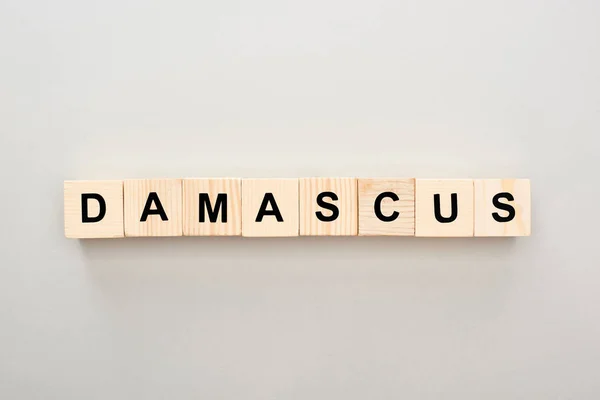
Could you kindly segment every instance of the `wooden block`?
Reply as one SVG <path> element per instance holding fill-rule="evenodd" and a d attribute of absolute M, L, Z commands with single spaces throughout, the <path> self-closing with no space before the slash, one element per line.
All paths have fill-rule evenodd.
<path fill-rule="evenodd" d="M 415 179 L 395 179 L 391 178 L 373 179 L 366 179 L 358 178 L 359 236 L 415 236 Z"/>
<path fill-rule="evenodd" d="M 64 212 L 65 234 L 66 238 L 117 238 L 124 237 L 123 222 L 123 181 L 64 181 Z"/>
<path fill-rule="evenodd" d="M 300 200 L 300 236 L 352 236 L 357 235 L 358 227 L 358 220 L 357 178 L 301 178 L 299 186 Z"/>
<path fill-rule="evenodd" d="M 475 201 L 475 236 L 529 236 L 531 232 L 531 206 L 530 183 L 529 179 L 478 179 L 474 181 Z"/>
<path fill-rule="evenodd" d="M 183 198 L 184 210 L 183 233 L 186 236 L 241 236 L 242 219 L 241 200 L 241 179 L 233 178 L 206 178 L 204 179 L 183 179 Z"/>
<path fill-rule="evenodd" d="M 416 236 L 427 237 L 462 237 L 473 236 L 474 228 L 474 212 L 473 179 L 456 180 L 416 179 L 416 225 L 415 230 Z"/>
<path fill-rule="evenodd" d="M 131 237 L 150 236 L 182 236 L 182 179 L 147 179 L 143 180 L 124 180 L 124 208 L 125 236 Z"/>
<path fill-rule="evenodd" d="M 242 184 L 242 235 L 248 237 L 283 237 L 298 236 L 299 226 L 299 216 L 298 179 L 243 179 Z"/>

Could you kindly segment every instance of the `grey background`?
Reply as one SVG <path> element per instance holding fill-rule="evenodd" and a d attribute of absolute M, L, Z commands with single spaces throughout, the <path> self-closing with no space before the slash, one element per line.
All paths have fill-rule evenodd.
<path fill-rule="evenodd" d="M 600 4 L 596 1 L 383 1 L 314 0 L 302 1 L 152 1 L 0 0 L 0 113 L 2 196 L 0 291 L 0 399 L 348 399 L 385 398 L 504 399 L 597 399 L 600 395 L 600 271 L 597 253 L 597 137 L 600 127 Z M 77 241 L 63 238 L 61 181 L 68 179 L 207 176 L 278 177 L 315 176 L 529 177 L 533 188 L 533 237 L 518 239 L 311 238 L 290 239 L 190 238 Z"/>

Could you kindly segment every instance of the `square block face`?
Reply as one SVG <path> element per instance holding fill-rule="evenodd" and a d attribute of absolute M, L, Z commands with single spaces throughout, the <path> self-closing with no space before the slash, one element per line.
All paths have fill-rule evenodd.
<path fill-rule="evenodd" d="M 466 237 L 473 236 L 474 230 L 474 209 L 473 180 L 450 180 L 416 179 L 416 207 L 415 230 L 416 236 L 427 237 Z"/>
<path fill-rule="evenodd" d="M 359 236 L 415 236 L 415 179 L 397 179 L 385 178 L 383 179 L 358 179 L 359 229 Z"/>
<path fill-rule="evenodd" d="M 300 200 L 300 236 L 356 236 L 358 229 L 357 178 L 301 178 L 299 186 Z"/>
<path fill-rule="evenodd" d="M 183 179 L 183 204 L 184 210 L 183 233 L 186 236 L 241 236 L 242 213 L 241 206 L 241 180 L 234 178 L 211 178 L 209 179 Z"/>
<path fill-rule="evenodd" d="M 298 179 L 243 179 L 242 184 L 242 235 L 248 237 L 283 237 L 298 236 L 299 226 L 299 216 Z"/>
<path fill-rule="evenodd" d="M 531 204 L 530 183 L 529 179 L 489 179 L 481 180 L 474 180 L 475 200 L 475 236 L 529 236 L 531 232 Z"/>
<path fill-rule="evenodd" d="M 125 236 L 132 237 L 161 236 L 182 236 L 182 181 L 178 179 L 149 179 L 145 180 L 124 180 L 124 208 Z"/>
<path fill-rule="evenodd" d="M 64 209 L 65 237 L 70 238 L 117 238 L 124 237 L 123 222 L 123 181 L 64 181 Z"/>

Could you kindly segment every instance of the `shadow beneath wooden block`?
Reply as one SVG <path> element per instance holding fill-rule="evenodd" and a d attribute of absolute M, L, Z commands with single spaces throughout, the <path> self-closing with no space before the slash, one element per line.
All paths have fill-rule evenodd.
<path fill-rule="evenodd" d="M 301 313 L 303 303 L 313 310 L 320 310 L 323 304 L 342 313 L 361 306 L 368 315 L 383 307 L 390 313 L 414 313 L 414 306 L 419 303 L 433 315 L 452 315 L 456 313 L 483 313 L 477 317 L 484 319 L 501 311 L 516 289 L 516 275 L 524 273 L 517 266 L 522 265 L 523 249 L 516 251 L 519 246 L 527 246 L 527 240 L 508 238 L 429 238 L 399 237 L 306 237 L 282 238 L 204 237 L 177 237 L 173 238 L 134 238 L 118 240 L 80 240 L 82 260 L 89 281 L 104 306 L 113 308 L 115 313 L 123 313 L 123 318 L 132 318 L 126 307 L 132 307 L 140 312 L 140 304 L 176 313 L 182 303 L 191 302 L 215 318 L 222 314 L 243 313 L 250 308 L 277 309 L 279 314 L 286 307 Z M 348 309 L 344 303 L 352 303 Z"/>

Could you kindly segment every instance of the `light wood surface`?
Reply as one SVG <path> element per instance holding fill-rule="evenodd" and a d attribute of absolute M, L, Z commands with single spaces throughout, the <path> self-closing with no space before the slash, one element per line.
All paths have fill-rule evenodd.
<path fill-rule="evenodd" d="M 242 207 L 242 235 L 248 237 L 283 237 L 298 236 L 299 232 L 299 208 L 298 187 L 299 183 L 298 179 L 244 179 L 242 182 L 242 196 L 243 200 Z M 257 216 L 266 193 L 271 193 L 283 220 L 280 223 L 274 215 L 269 215 L 263 216 L 262 221 L 256 222 Z M 266 210 L 272 210 L 272 205 L 270 201 Z"/>
<path fill-rule="evenodd" d="M 64 181 L 64 220 L 65 236 L 68 238 L 117 238 L 124 237 L 123 218 L 123 181 L 111 180 L 105 181 Z M 82 193 L 97 193 L 103 197 L 105 205 L 105 215 L 100 221 L 83 223 L 82 218 Z M 95 217 L 99 216 L 100 206 L 98 201 L 91 199 L 87 201 L 88 212 L 88 216 Z"/>
<path fill-rule="evenodd" d="M 301 236 L 380 236 L 462 237 L 475 236 L 529 236 L 531 232 L 531 202 L 530 181 L 526 179 L 476 179 L 347 178 L 255 179 L 223 178 L 193 178 L 187 179 L 145 179 L 118 181 L 64 181 L 64 210 L 65 236 L 69 238 L 113 238 L 127 236 L 236 236 L 258 237 Z M 149 214 L 146 221 L 141 221 L 142 213 L 151 193 L 156 193 L 169 220 L 164 220 L 156 213 Z M 283 222 L 268 213 L 258 222 L 257 217 L 266 194 L 272 195 L 282 216 Z M 210 209 L 204 208 L 205 222 L 200 222 L 200 194 L 206 194 L 210 200 Z M 215 213 L 219 194 L 227 194 L 226 208 L 219 211 L 214 222 L 209 216 Z M 93 198 L 94 194 L 102 196 L 106 205 L 105 215 L 96 221 L 101 209 L 98 199 Z M 86 200 L 88 220 L 82 218 L 82 194 L 93 196 Z M 457 215 L 453 220 L 452 194 L 457 196 Z M 387 192 L 380 200 L 380 215 L 375 212 L 376 198 Z M 439 214 L 436 218 L 435 196 L 439 196 Z M 152 201 L 150 209 L 157 210 L 158 204 Z M 267 211 L 274 209 L 269 201 L 266 207 Z M 227 220 L 223 222 L 222 215 L 226 209 Z M 337 209 L 337 218 L 331 219 Z"/>
<path fill-rule="evenodd" d="M 152 236 L 182 236 L 182 179 L 143 179 L 139 180 L 124 180 L 124 209 L 125 235 L 129 237 Z M 146 221 L 142 222 L 140 221 L 142 213 L 151 192 L 156 192 L 161 204 L 164 209 L 168 219 L 167 221 L 163 221 L 160 215 L 149 215 Z M 152 209 L 157 209 L 156 204 L 152 203 Z"/>
<path fill-rule="evenodd" d="M 200 179 L 183 179 L 183 205 L 184 209 L 183 232 L 184 236 L 241 236 L 242 218 L 241 179 L 237 178 L 204 178 Z M 226 223 L 222 219 L 222 209 L 215 222 L 211 222 L 208 217 L 208 210 L 204 208 L 205 216 L 205 221 L 200 223 L 200 193 L 204 193 L 208 194 L 210 200 L 211 208 L 214 211 L 217 204 L 217 196 L 220 194 L 227 194 Z"/>
<path fill-rule="evenodd" d="M 445 180 L 435 179 L 416 179 L 415 190 L 416 201 L 415 206 L 415 232 L 416 236 L 429 237 L 464 237 L 473 236 L 474 228 L 474 212 L 473 179 L 449 179 Z M 436 219 L 434 211 L 434 196 L 439 193 L 441 216 L 446 217 L 451 217 L 451 196 L 453 192 L 457 194 L 458 213 L 454 222 L 442 223 Z"/>
<path fill-rule="evenodd" d="M 531 233 L 531 202 L 530 183 L 529 179 L 478 179 L 474 181 L 475 201 L 475 236 L 529 236 Z M 494 206 L 493 201 L 493 197 L 501 193 L 509 193 L 515 199 L 510 201 L 503 197 L 499 201 L 503 204 L 508 204 L 514 208 L 514 217 L 511 221 L 505 222 L 501 222 L 494 219 L 494 213 L 501 217 L 508 217 L 510 213 L 506 210 L 501 210 Z"/>
<path fill-rule="evenodd" d="M 357 178 L 301 178 L 299 187 L 300 199 L 300 235 L 305 236 L 352 236 L 357 235 L 358 229 L 358 213 Z M 335 205 L 339 210 L 339 215 L 336 220 L 329 222 L 320 221 L 315 214 L 319 212 L 326 216 L 332 215 L 332 211 L 318 206 L 316 199 L 318 195 L 323 192 L 334 192 L 337 196 L 339 200 L 333 200 L 327 197 L 324 201 Z"/>
<path fill-rule="evenodd" d="M 411 178 L 403 179 L 388 178 L 374 179 L 368 179 L 358 178 L 359 220 L 359 236 L 415 236 L 415 179 Z M 378 196 L 386 192 L 390 192 L 396 194 L 398 201 L 388 197 L 383 198 L 380 202 L 381 213 L 385 216 L 393 216 L 395 212 L 397 216 L 393 221 L 384 221 L 377 217 L 375 210 L 375 203 Z"/>

